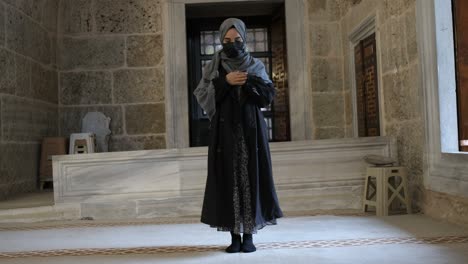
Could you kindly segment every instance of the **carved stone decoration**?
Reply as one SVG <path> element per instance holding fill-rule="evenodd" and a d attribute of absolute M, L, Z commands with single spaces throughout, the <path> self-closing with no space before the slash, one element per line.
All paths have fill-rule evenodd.
<path fill-rule="evenodd" d="M 82 121 L 82 133 L 95 133 L 96 137 L 97 152 L 108 152 L 109 147 L 109 135 L 111 134 L 111 130 L 109 128 L 111 118 L 106 116 L 100 112 L 88 112 Z"/>

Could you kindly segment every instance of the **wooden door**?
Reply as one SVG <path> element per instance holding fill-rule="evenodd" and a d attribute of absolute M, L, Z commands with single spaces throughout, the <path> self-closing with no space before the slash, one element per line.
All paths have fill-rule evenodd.
<path fill-rule="evenodd" d="M 375 34 L 372 34 L 359 42 L 354 48 L 356 88 L 357 104 L 357 111 L 358 133 L 359 137 L 380 136 L 379 104 L 378 89 L 377 64 L 376 55 L 376 45 Z"/>

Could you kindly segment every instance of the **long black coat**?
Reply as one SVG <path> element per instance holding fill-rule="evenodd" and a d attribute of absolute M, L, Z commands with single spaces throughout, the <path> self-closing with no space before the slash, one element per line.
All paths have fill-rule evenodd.
<path fill-rule="evenodd" d="M 267 106 L 271 103 L 275 95 L 275 90 L 272 84 L 266 85 L 261 78 L 249 75 L 245 85 L 241 86 L 241 100 L 236 99 L 238 90 L 226 82 L 226 71 L 220 66 L 219 77 L 213 80 L 216 92 L 216 112 L 210 123 L 210 137 L 208 155 L 208 173 L 202 211 L 201 222 L 214 227 L 234 228 L 233 189 L 233 161 L 234 157 L 233 150 L 233 137 L 234 125 L 241 121 L 249 154 L 248 171 L 251 189 L 252 211 L 256 226 L 262 227 L 267 224 L 274 223 L 276 218 L 281 218 L 283 214 L 279 206 L 272 175 L 272 168 L 266 123 L 260 108 Z"/>

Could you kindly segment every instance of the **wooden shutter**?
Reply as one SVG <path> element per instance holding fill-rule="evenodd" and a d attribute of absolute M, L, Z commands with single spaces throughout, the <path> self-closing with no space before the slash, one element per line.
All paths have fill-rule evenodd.
<path fill-rule="evenodd" d="M 468 0 L 453 0 L 454 16 L 455 14 L 454 23 L 454 27 L 456 58 L 455 57 L 456 65 L 456 75 L 458 106 L 458 115 L 460 151 L 468 151 L 468 26 Z"/>
<path fill-rule="evenodd" d="M 377 65 L 376 54 L 376 45 L 375 34 L 372 34 L 359 42 L 354 49 L 356 85 L 358 125 L 358 133 L 359 137 L 374 136 L 380 136 L 379 104 L 378 91 Z"/>

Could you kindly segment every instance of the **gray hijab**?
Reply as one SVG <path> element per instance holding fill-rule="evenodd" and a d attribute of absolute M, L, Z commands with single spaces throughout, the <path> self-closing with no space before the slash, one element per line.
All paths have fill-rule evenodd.
<path fill-rule="evenodd" d="M 222 50 L 215 52 L 210 63 L 205 66 L 203 76 L 193 94 L 195 95 L 199 104 L 208 115 L 210 121 L 216 112 L 215 89 L 212 80 L 219 76 L 219 72 L 218 71 L 220 63 L 226 71 L 228 73 L 235 71 L 245 71 L 249 74 L 262 78 L 267 83 L 273 83 L 266 72 L 264 64 L 259 60 L 251 56 L 249 52 L 245 52 L 244 55 L 238 57 L 232 58 L 227 57 Z M 242 20 L 235 18 L 228 18 L 220 25 L 220 42 L 222 43 L 228 30 L 233 27 L 237 30 L 245 43 L 246 43 L 246 26 Z"/>

